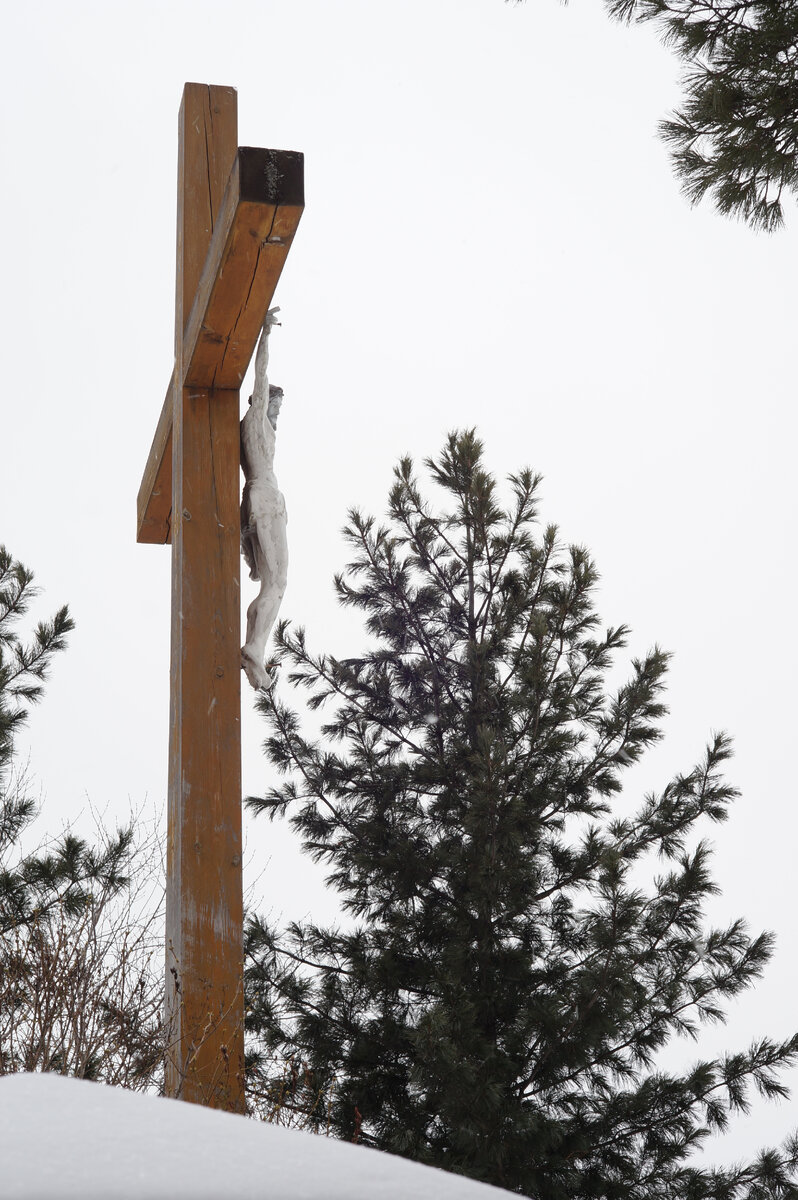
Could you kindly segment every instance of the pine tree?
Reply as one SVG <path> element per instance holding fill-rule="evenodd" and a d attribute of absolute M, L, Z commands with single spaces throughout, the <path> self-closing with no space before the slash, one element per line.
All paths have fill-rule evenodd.
<path fill-rule="evenodd" d="M 136 837 L 132 826 L 110 833 L 100 827 L 96 846 L 70 831 L 25 854 L 20 849 L 21 839 L 37 816 L 37 806 L 15 761 L 15 735 L 42 694 L 54 656 L 63 650 L 74 625 L 66 605 L 35 627 L 28 643 L 17 632 L 37 592 L 32 572 L 0 545 L 0 1075 L 20 1071 L 54 1071 L 142 1089 L 158 1087 L 163 1057 L 161 969 L 152 970 L 154 957 L 162 962 L 162 942 L 155 933 L 163 891 L 159 844 L 154 834 Z"/>
<path fill-rule="evenodd" d="M 665 1071 L 661 1052 L 671 1039 L 723 1019 L 725 1002 L 755 982 L 772 952 L 770 935 L 752 936 L 740 919 L 725 928 L 706 928 L 703 902 L 716 890 L 699 825 L 724 821 L 736 791 L 722 778 L 731 744 L 718 733 L 697 766 L 642 802 L 631 817 L 612 812 L 623 774 L 660 736 L 667 655 L 657 648 L 632 664 L 630 681 L 608 693 L 606 676 L 628 636 L 625 626 L 600 632 L 593 599 L 597 570 L 584 548 L 561 546 L 556 529 L 536 526 L 538 478 L 525 469 L 509 478 L 511 502 L 504 508 L 473 431 L 451 435 L 437 460 L 425 463 L 449 506 L 439 512 L 422 494 L 409 458 L 396 468 L 387 525 L 353 511 L 345 532 L 353 557 L 336 583 L 339 601 L 363 613 L 368 648 L 347 660 L 310 653 L 304 632 L 281 623 L 277 637 L 283 673 L 326 718 L 318 741 L 303 734 L 299 716 L 273 692 L 259 701 L 270 731 L 265 748 L 280 785 L 247 802 L 256 813 L 289 816 L 308 853 L 325 864 L 352 922 L 341 929 L 300 922 L 280 931 L 253 917 L 247 929 L 247 1003 L 251 1070 L 267 1083 L 271 1058 L 285 1108 L 338 1135 L 547 1200 L 608 1197 L 640 1200 L 794 1196 L 798 1140 L 731 1170 L 707 1170 L 692 1154 L 758 1091 L 768 1097 L 786 1093 L 779 1075 L 798 1055 L 798 1036 L 781 1043 L 769 1039 L 680 1073 Z M 304 1082 L 301 1094 L 290 1089 L 291 1073 Z"/>
<path fill-rule="evenodd" d="M 21 857 L 14 854 L 22 835 L 36 815 L 36 806 L 14 770 L 14 735 L 26 721 L 30 707 L 40 701 L 53 657 L 65 648 L 68 634 L 75 628 L 67 606 L 62 606 L 50 621 L 38 622 L 28 645 L 21 640 L 16 628 L 37 594 L 33 573 L 0 545 L 0 937 L 58 907 L 76 914 L 84 907 L 92 882 L 118 888 L 127 882 L 122 868 L 132 839 L 132 830 L 122 831 L 97 852 L 82 840 L 69 833 L 44 851 Z"/>
<path fill-rule="evenodd" d="M 771 230 L 783 224 L 782 195 L 798 191 L 798 0 L 604 0 L 610 15 L 624 21 L 653 22 L 684 63 L 684 101 L 673 117 L 662 122 L 659 131 L 671 149 L 675 170 L 687 196 L 694 204 L 709 194 L 720 212 L 744 218 L 752 227 Z"/>

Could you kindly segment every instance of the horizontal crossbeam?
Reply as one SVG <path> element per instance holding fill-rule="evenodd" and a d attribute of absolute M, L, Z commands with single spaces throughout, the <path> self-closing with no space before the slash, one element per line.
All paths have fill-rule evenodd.
<path fill-rule="evenodd" d="M 221 390 L 238 389 L 243 381 L 304 207 L 303 157 L 301 153 L 242 147 L 238 151 L 222 202 L 193 305 L 185 327 L 183 345 L 183 386 Z M 165 544 L 171 540 L 172 476 L 171 452 L 175 378 L 173 371 L 143 476 L 137 502 L 137 541 Z"/>

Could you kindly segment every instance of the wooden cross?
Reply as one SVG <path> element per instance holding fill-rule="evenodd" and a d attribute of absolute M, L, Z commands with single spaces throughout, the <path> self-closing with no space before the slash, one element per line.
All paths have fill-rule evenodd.
<path fill-rule="evenodd" d="M 166 1094 L 233 1111 L 243 1111 L 243 993 L 241 825 L 239 517 L 240 476 L 239 391 L 304 207 L 302 154 L 237 146 L 237 95 L 233 88 L 187 83 L 184 90 L 179 119 L 175 365 L 139 491 L 137 541 L 172 544 L 171 677 L 166 916 L 166 1010 L 169 1034 L 166 1074 Z"/>

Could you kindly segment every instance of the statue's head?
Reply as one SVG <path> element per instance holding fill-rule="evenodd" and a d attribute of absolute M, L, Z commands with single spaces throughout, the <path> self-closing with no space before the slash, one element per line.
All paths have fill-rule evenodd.
<path fill-rule="evenodd" d="M 269 387 L 269 399 L 267 411 L 267 417 L 274 427 L 282 405 L 284 393 L 282 388 L 271 385 Z"/>

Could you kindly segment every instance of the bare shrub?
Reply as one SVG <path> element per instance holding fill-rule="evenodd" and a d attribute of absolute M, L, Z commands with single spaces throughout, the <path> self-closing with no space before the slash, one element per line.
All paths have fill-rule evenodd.
<path fill-rule="evenodd" d="M 21 1071 L 50 1071 L 116 1084 L 140 1091 L 161 1090 L 163 1070 L 163 870 L 161 844 L 155 828 L 132 822 L 125 863 L 128 884 L 120 886 L 118 877 L 92 880 L 78 908 L 58 897 L 0 935 L 0 1075 Z M 116 839 L 99 827 L 100 852 Z"/>

